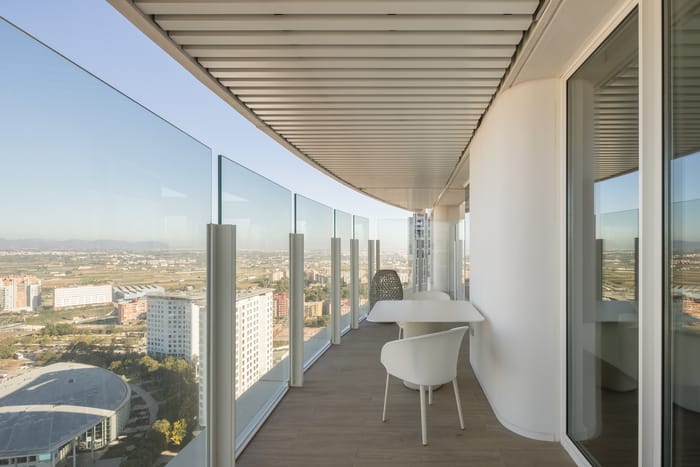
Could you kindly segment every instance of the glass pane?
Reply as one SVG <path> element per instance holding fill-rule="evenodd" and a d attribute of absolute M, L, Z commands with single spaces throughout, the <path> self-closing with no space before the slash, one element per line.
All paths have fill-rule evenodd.
<path fill-rule="evenodd" d="M 353 237 L 353 222 L 352 215 L 341 211 L 335 210 L 335 237 L 341 238 L 341 266 L 340 287 L 341 295 L 340 299 L 341 309 L 341 331 L 344 332 L 350 329 L 351 323 L 351 319 L 350 284 L 351 280 L 350 261 L 350 242 Z"/>
<path fill-rule="evenodd" d="M 95 449 L 102 458 L 124 457 L 132 465 L 159 465 L 162 450 L 180 451 L 206 423 L 199 383 L 204 336 L 206 269 L 206 226 L 211 220 L 211 150 L 28 36 L 0 20 L 0 54 L 4 58 L 0 78 L 0 152 L 2 160 L 0 195 L 9 202 L 4 206 L 0 250 L 0 325 L 22 325 L 0 335 L 0 422 L 0 459 L 9 451 L 18 456 L 54 457 L 60 465 L 73 465 L 72 439 L 79 454 Z M 60 406 L 75 405 L 85 410 L 65 411 Z M 48 407 L 41 410 L 24 410 L 28 405 Z"/>
<path fill-rule="evenodd" d="M 367 316 L 369 312 L 369 251 L 368 247 L 369 235 L 369 219 L 358 216 L 354 216 L 354 238 L 358 240 L 359 246 L 359 317 L 363 318 Z"/>
<path fill-rule="evenodd" d="M 380 242 L 380 260 L 382 269 L 391 269 L 396 270 L 404 287 L 408 286 L 411 275 L 412 267 L 411 269 L 412 261 L 409 255 L 409 217 L 396 219 L 379 219 L 377 222 L 377 235 Z"/>
<path fill-rule="evenodd" d="M 287 387 L 289 375 L 289 238 L 292 217 L 291 192 L 223 156 L 219 156 L 219 189 L 220 223 L 236 225 L 236 290 L 236 417 L 237 445 L 250 434 L 265 408 Z"/>
<path fill-rule="evenodd" d="M 666 97 L 670 134 L 664 139 L 670 143 L 666 158 L 667 173 L 666 180 L 668 197 L 667 208 L 668 217 L 667 258 L 668 284 L 666 307 L 667 328 L 666 377 L 667 397 L 665 409 L 667 453 L 666 465 L 683 466 L 700 464 L 700 452 L 698 448 L 698 436 L 700 432 L 700 367 L 697 362 L 700 357 L 700 138 L 700 123 L 698 110 L 700 90 L 700 70 L 697 66 L 697 51 L 700 46 L 700 3 L 680 1 L 668 1 L 668 42 L 667 47 L 668 65 L 668 93 Z"/>
<path fill-rule="evenodd" d="M 464 232 L 463 236 L 464 240 L 463 272 L 464 290 L 464 296 L 465 300 L 470 300 L 470 212 L 466 212 L 464 219 Z"/>
<path fill-rule="evenodd" d="M 637 301 L 638 189 L 638 44 L 637 13 L 633 12 L 568 80 L 568 338 L 567 433 L 594 465 L 611 466 L 637 466 L 638 399 L 638 324 Z"/>
<path fill-rule="evenodd" d="M 304 234 L 304 272 L 305 276 L 304 301 L 304 362 L 305 366 L 312 361 L 330 342 L 330 313 L 331 265 L 331 239 L 334 233 L 333 218 L 333 210 L 329 207 L 295 193 L 295 225 L 296 233 Z"/>

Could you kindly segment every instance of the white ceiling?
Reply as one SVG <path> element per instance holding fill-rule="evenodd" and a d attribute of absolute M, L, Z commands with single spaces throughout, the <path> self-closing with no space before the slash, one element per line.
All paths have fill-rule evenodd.
<path fill-rule="evenodd" d="M 464 199 L 463 184 L 467 179 L 454 174 L 479 120 L 499 86 L 525 31 L 530 27 L 539 0 L 202 0 L 109 0 L 122 13 L 235 108 L 294 153 L 352 187 L 393 204 L 409 209 L 431 208 L 441 195 L 442 204 L 457 204 Z"/>

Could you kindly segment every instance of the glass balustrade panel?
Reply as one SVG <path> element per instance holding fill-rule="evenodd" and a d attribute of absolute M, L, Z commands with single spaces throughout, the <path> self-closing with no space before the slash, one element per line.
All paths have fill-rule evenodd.
<path fill-rule="evenodd" d="M 219 223 L 236 225 L 236 355 L 235 362 L 236 384 L 235 388 L 237 445 L 251 434 L 269 404 L 282 395 L 289 382 L 289 238 L 292 220 L 292 197 L 291 192 L 225 157 L 219 155 Z"/>
<path fill-rule="evenodd" d="M 359 248 L 359 258 L 358 262 L 359 266 L 359 317 L 363 318 L 367 316 L 369 312 L 369 255 L 368 245 L 369 237 L 369 219 L 359 216 L 353 216 L 354 220 L 353 224 L 354 238 L 358 240 Z"/>
<path fill-rule="evenodd" d="M 206 425 L 206 375 L 204 371 L 206 340 L 206 226 L 211 220 L 211 153 L 210 149 L 34 39 L 0 19 L 0 53 L 4 59 L 0 79 L 0 153 L 2 157 L 0 192 L 4 201 L 0 249 L 0 465 L 15 457 L 74 465 L 73 450 L 86 460 L 92 450 L 100 458 L 120 457 L 130 465 L 160 465 L 167 450 L 178 454 Z"/>
<path fill-rule="evenodd" d="M 341 326 L 341 332 L 345 332 L 349 330 L 351 325 L 351 304 L 350 289 L 352 281 L 350 267 L 350 242 L 353 236 L 353 216 L 340 210 L 334 210 L 335 222 L 335 237 L 341 239 L 341 253 L 340 278 L 340 304 Z"/>
<path fill-rule="evenodd" d="M 331 242 L 334 232 L 333 212 L 332 208 L 295 193 L 295 225 L 296 233 L 304 235 L 304 362 L 305 366 L 311 363 L 330 342 L 330 301 L 331 279 Z"/>

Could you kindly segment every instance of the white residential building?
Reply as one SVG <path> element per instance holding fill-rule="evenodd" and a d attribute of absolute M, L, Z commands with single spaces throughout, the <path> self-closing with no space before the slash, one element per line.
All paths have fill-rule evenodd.
<path fill-rule="evenodd" d="M 39 307 L 41 303 L 41 280 L 34 276 L 25 275 L 23 276 L 13 276 L 0 278 L 0 311 L 16 311 L 33 310 Z"/>
<path fill-rule="evenodd" d="M 154 296 L 148 298 L 147 317 L 147 354 L 159 358 L 171 356 L 192 361 L 194 357 L 199 355 L 200 320 L 199 316 L 200 310 L 189 298 L 181 297 Z"/>
<path fill-rule="evenodd" d="M 235 392 L 237 397 L 244 392 L 273 367 L 273 289 L 256 289 L 252 291 L 239 293 L 236 300 L 236 388 Z"/>
<path fill-rule="evenodd" d="M 63 288 L 56 288 L 54 292 L 54 308 L 64 308 L 69 307 L 93 305 L 111 303 L 112 301 L 112 285 L 90 285 L 88 286 L 83 286 Z"/>

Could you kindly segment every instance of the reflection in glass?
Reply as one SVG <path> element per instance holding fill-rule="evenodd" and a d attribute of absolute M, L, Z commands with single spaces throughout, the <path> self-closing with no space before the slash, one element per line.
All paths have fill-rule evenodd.
<path fill-rule="evenodd" d="M 283 392 L 289 379 L 289 235 L 291 228 L 291 192 L 238 164 L 219 155 L 219 222 L 236 226 L 236 381 L 236 424 L 238 445 L 250 433 L 266 406 Z"/>
<path fill-rule="evenodd" d="M 200 359 L 204 358 L 206 301 L 206 224 L 211 221 L 211 150 L 36 41 L 0 20 L 0 54 L 4 60 L 0 77 L 0 153 L 2 157 L 0 192 L 4 201 L 0 249 L 0 327 L 19 323 L 30 325 L 0 336 L 0 405 L 0 465 L 12 456 L 60 461 L 62 465 L 73 465 L 73 445 L 80 455 L 95 448 L 99 457 L 124 457 L 133 465 L 157 465 L 163 450 L 180 451 L 206 423 Z M 59 409 L 67 404 L 86 408 L 75 413 Z M 33 404 L 54 407 L 43 411 L 24 410 Z"/>
<path fill-rule="evenodd" d="M 408 285 L 411 277 L 412 265 L 412 258 L 409 254 L 409 217 L 397 219 L 381 219 L 377 220 L 377 235 L 380 242 L 380 256 L 382 269 L 391 269 L 397 272 L 404 287 Z"/>
<path fill-rule="evenodd" d="M 334 211 L 335 221 L 335 237 L 340 238 L 341 242 L 340 293 L 341 332 L 345 332 L 349 330 L 351 325 L 351 317 L 350 284 L 351 280 L 350 261 L 350 243 L 353 233 L 353 219 L 351 214 L 336 210 Z"/>
<path fill-rule="evenodd" d="M 637 301 L 638 199 L 638 98 L 637 15 L 634 11 L 568 80 L 568 334 L 567 434 L 595 466 L 637 466 L 638 398 L 638 324 Z"/>
<path fill-rule="evenodd" d="M 697 63 L 700 44 L 700 3 L 675 1 L 667 1 L 668 39 L 666 52 L 668 59 L 666 103 L 670 134 L 664 139 L 669 142 L 666 154 L 667 215 L 668 219 L 666 245 L 667 286 L 665 311 L 666 315 L 666 370 L 665 433 L 665 466 L 681 466 L 700 465 L 700 452 L 698 441 L 700 430 L 700 295 L 700 138 L 699 102 L 700 72 Z"/>
<path fill-rule="evenodd" d="M 357 239 L 359 244 L 359 317 L 363 318 L 367 316 L 369 312 L 369 252 L 368 248 L 369 234 L 369 219 L 358 216 L 354 216 L 354 221 L 353 225 L 354 233 L 354 239 Z"/>
<path fill-rule="evenodd" d="M 333 210 L 329 207 L 308 198 L 295 194 L 295 233 L 304 234 L 304 365 L 310 364 L 330 343 L 330 301 L 331 279 L 331 241 L 334 231 Z"/>

